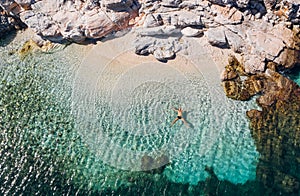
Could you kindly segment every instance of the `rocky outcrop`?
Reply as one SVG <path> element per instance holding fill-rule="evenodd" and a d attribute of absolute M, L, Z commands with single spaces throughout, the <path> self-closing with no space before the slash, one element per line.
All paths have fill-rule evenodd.
<path fill-rule="evenodd" d="M 21 13 L 20 16 L 23 21 L 39 35 L 52 41 L 59 42 L 66 40 L 77 42 L 83 42 L 86 38 L 91 38 L 95 39 L 100 38 L 114 31 L 120 30 L 127 27 L 130 19 L 136 16 L 136 12 L 138 8 L 135 2 L 130 0 L 126 1 L 87 1 L 85 2 L 77 0 L 73 2 L 69 1 L 58 1 L 42 0 L 31 5 L 32 9 Z"/>
<path fill-rule="evenodd" d="M 244 56 L 243 63 L 247 73 L 265 72 L 266 63 L 270 61 L 291 68 L 300 59 L 296 56 L 289 59 L 290 54 L 297 54 L 299 47 L 294 44 L 299 42 L 299 25 L 300 15 L 299 2 L 295 0 L 280 1 L 268 0 L 261 1 L 249 0 L 204 0 L 200 1 L 192 0 L 120 0 L 92 0 L 74 0 L 70 1 L 56 0 L 40 0 L 36 1 L 22 0 L 11 1 L 7 0 L 2 0 L 0 6 L 8 13 L 20 18 L 40 36 L 51 41 L 60 42 L 67 40 L 80 43 L 88 39 L 98 39 L 112 32 L 126 28 L 134 23 L 138 30 L 136 49 L 136 54 L 152 54 L 159 60 L 164 61 L 175 57 L 177 52 L 186 47 L 178 42 L 182 36 L 202 38 L 203 33 L 211 45 L 222 48 L 231 48 L 234 53 L 238 53 Z"/>
<path fill-rule="evenodd" d="M 3 1 L 1 4 L 6 10 L 20 17 L 23 22 L 27 24 L 29 28 L 33 29 L 36 33 L 45 39 L 55 42 L 61 42 L 67 40 L 80 43 L 84 41 L 88 38 L 92 38 L 95 39 L 100 38 L 114 31 L 123 29 L 129 26 L 129 21 L 137 15 L 138 3 L 132 0 L 121 1 L 123 0 L 105 1 L 84 1 L 78 0 L 70 1 L 56 0 L 58 1 L 46 0 L 33 1 L 20 0 L 16 1 Z"/>
<path fill-rule="evenodd" d="M 236 58 L 231 57 L 221 76 L 225 92 L 228 97 L 239 100 L 249 100 L 253 95 L 258 95 L 257 102 L 262 110 L 251 110 L 246 113 L 250 121 L 251 133 L 255 141 L 258 150 L 261 155 L 259 163 L 257 167 L 257 179 L 265 185 L 266 189 L 271 188 L 284 194 L 299 194 L 300 186 L 300 139 L 300 87 L 295 83 L 277 72 L 278 66 L 274 63 L 268 63 L 265 73 L 249 74 L 246 73 L 242 64 L 238 62 Z"/>
<path fill-rule="evenodd" d="M 154 27 L 166 28 L 171 26 L 181 30 L 181 34 L 177 34 L 177 39 L 171 39 L 167 41 L 172 45 L 176 45 L 179 38 L 183 36 L 198 36 L 203 32 L 209 43 L 214 46 L 222 48 L 231 48 L 234 52 L 244 55 L 243 62 L 246 72 L 251 74 L 265 71 L 266 63 L 271 61 L 290 67 L 294 66 L 299 60 L 299 58 L 288 58 L 288 54 L 297 53 L 300 48 L 294 44 L 298 42 L 298 26 L 295 26 L 299 18 L 298 10 L 299 5 L 292 0 L 280 3 L 268 0 L 264 1 L 242 0 L 238 0 L 224 1 L 220 0 L 200 1 L 147 1 L 145 0 L 141 2 L 140 16 L 142 16 L 138 22 L 138 26 L 144 31 Z M 158 37 L 162 34 L 158 33 L 152 41 L 152 44 L 149 44 L 149 41 L 145 42 L 141 39 L 137 43 L 137 52 L 139 55 L 139 48 L 143 48 L 146 53 L 154 54 L 156 50 L 160 50 L 161 46 L 147 47 L 149 45 L 154 45 Z M 173 47 L 167 47 L 168 52 L 164 51 L 163 55 L 158 56 L 160 61 L 163 58 L 168 59 L 171 53 L 176 53 Z M 285 15 L 278 16 L 278 10 L 286 10 Z"/>
<path fill-rule="evenodd" d="M 248 100 L 253 96 L 256 94 L 261 92 L 262 90 L 263 85 L 264 77 L 262 74 L 252 75 L 247 74 L 243 65 L 233 56 L 231 58 L 230 56 L 228 63 L 225 67 L 225 68 L 221 74 L 222 83 L 224 90 L 225 93 L 227 97 L 237 100 L 244 100 L 242 101 Z M 246 77 L 246 79 L 242 79 L 242 77 Z"/>
<path fill-rule="evenodd" d="M 246 113 L 250 120 L 251 132 L 256 144 L 257 148 L 261 155 L 260 161 L 257 167 L 257 178 L 264 183 L 266 187 L 270 187 L 271 184 L 274 189 L 285 194 L 299 194 L 300 186 L 300 166 L 300 126 L 300 87 L 296 84 L 278 73 L 268 69 L 266 73 L 266 79 L 264 85 L 263 95 L 258 98 L 257 102 L 261 106 L 262 110 L 251 110 Z"/>
<path fill-rule="evenodd" d="M 291 96 L 292 89 L 296 89 L 297 84 L 284 77 L 276 71 L 279 67 L 274 63 L 268 63 L 266 71 L 263 73 L 252 74 L 248 74 L 245 70 L 244 66 L 234 57 L 230 57 L 229 60 L 228 65 L 226 65 L 221 75 L 222 82 L 224 89 L 224 91 L 228 97 L 238 100 L 247 100 L 257 94 L 262 94 L 257 100 L 259 105 L 264 106 L 270 106 L 275 103 L 277 99 L 287 101 Z"/>
<path fill-rule="evenodd" d="M 280 24 L 273 26 L 267 22 L 259 21 L 248 21 L 238 26 L 223 26 L 208 30 L 207 32 L 210 42 L 220 47 L 228 46 L 233 49 L 237 53 L 242 53 L 244 57 L 245 72 L 250 73 L 265 72 L 266 62 L 274 62 L 278 64 L 283 65 L 287 68 L 291 68 L 300 60 L 298 55 L 300 47 L 295 44 L 299 42 L 299 38 L 296 32 L 286 27 L 282 24 Z M 293 54 L 291 58 L 287 57 L 287 53 L 291 52 Z M 213 31 L 213 34 L 209 33 Z"/>

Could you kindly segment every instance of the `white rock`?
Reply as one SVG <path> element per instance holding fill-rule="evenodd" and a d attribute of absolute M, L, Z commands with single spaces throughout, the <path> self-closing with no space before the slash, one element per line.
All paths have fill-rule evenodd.
<path fill-rule="evenodd" d="M 174 57 L 175 54 L 174 51 L 170 50 L 162 49 L 163 48 L 158 48 L 154 51 L 153 55 L 155 58 L 161 61 L 163 61 Z"/>
<path fill-rule="evenodd" d="M 158 26 L 160 27 L 144 28 L 140 28 L 136 29 L 136 33 L 137 31 L 138 35 L 147 36 L 154 36 L 159 35 L 159 36 L 163 35 L 165 36 L 169 36 L 177 34 L 181 33 L 180 32 L 180 30 L 174 26 Z"/>
<path fill-rule="evenodd" d="M 244 41 L 238 34 L 233 32 L 229 30 L 226 30 L 225 33 L 226 38 L 230 47 L 231 48 L 232 48 L 234 52 L 238 53 L 242 53 L 244 51 L 244 47 L 246 43 Z"/>
<path fill-rule="evenodd" d="M 211 28 L 206 31 L 205 34 L 207 36 L 208 40 L 209 43 L 214 46 L 220 47 L 224 47 L 228 44 L 227 43 L 224 31 L 225 30 L 224 27 L 220 26 L 222 27 L 215 28 Z"/>
<path fill-rule="evenodd" d="M 182 1 L 180 0 L 162 0 L 161 3 L 163 6 L 170 7 L 178 7 L 179 5 Z"/>
<path fill-rule="evenodd" d="M 173 11 L 175 12 L 165 13 L 161 13 L 161 16 L 164 24 L 171 25 L 178 27 L 196 26 L 200 26 L 203 25 L 200 15 L 197 14 L 192 12 L 186 11 Z"/>
<path fill-rule="evenodd" d="M 160 23 L 153 14 L 147 14 L 144 21 L 143 26 L 144 27 L 156 27 L 161 25 Z"/>
<path fill-rule="evenodd" d="M 274 60 L 275 57 L 281 52 L 285 45 L 282 39 L 278 38 L 273 35 L 272 34 L 263 32 L 258 30 L 255 30 L 248 34 L 251 37 L 249 37 L 252 42 L 253 46 L 253 48 L 252 52 L 259 54 L 265 54 L 265 57 L 270 60 Z"/>
<path fill-rule="evenodd" d="M 182 28 L 181 33 L 185 36 L 190 37 L 194 37 L 199 35 L 203 32 L 198 29 L 193 28 L 189 27 L 187 27 L 183 29 Z"/>

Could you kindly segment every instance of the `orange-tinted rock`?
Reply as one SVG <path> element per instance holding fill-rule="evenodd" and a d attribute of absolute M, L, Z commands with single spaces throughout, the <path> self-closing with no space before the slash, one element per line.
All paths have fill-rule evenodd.
<path fill-rule="evenodd" d="M 264 106 L 271 106 L 275 101 L 276 97 L 275 93 L 267 93 L 269 94 L 265 94 L 259 97 L 257 100 L 259 104 L 259 105 Z"/>
<path fill-rule="evenodd" d="M 277 64 L 273 62 L 268 62 L 267 65 L 267 69 L 269 69 L 273 71 L 276 71 L 277 69 Z"/>
<path fill-rule="evenodd" d="M 235 57 L 231 56 L 228 60 L 228 65 L 226 65 L 225 70 L 222 72 L 221 77 L 222 83 L 224 90 L 225 93 L 227 97 L 238 100 L 248 100 L 254 95 L 258 93 L 262 90 L 263 85 L 262 81 L 264 77 L 250 76 L 245 80 L 243 82 L 240 77 L 241 76 L 247 76 L 244 69 L 243 65 L 239 63 L 239 62 Z"/>
<path fill-rule="evenodd" d="M 255 141 L 256 147 L 260 154 L 260 161 L 257 167 L 257 179 L 262 182 L 267 189 L 271 188 L 284 194 L 292 194 L 299 195 L 300 175 L 300 88 L 297 84 L 277 72 L 278 64 L 272 63 L 268 63 L 268 69 L 263 73 L 258 73 L 254 75 L 247 76 L 245 80 L 240 79 L 240 73 L 235 69 L 239 66 L 235 60 L 231 58 L 229 65 L 226 66 L 225 71 L 227 78 L 222 82 L 226 95 L 231 98 L 241 100 L 245 100 L 258 93 L 262 93 L 257 99 L 257 103 L 262 107 L 262 111 L 254 110 L 247 111 L 246 115 L 250 120 L 251 134 Z M 233 71 L 239 76 L 229 80 L 228 74 Z"/>
<path fill-rule="evenodd" d="M 292 49 L 285 48 L 281 53 L 279 57 L 275 60 L 275 62 L 283 66 L 284 68 L 289 69 L 293 68 L 295 65 L 295 64 L 300 62 L 300 51 L 299 51 Z"/>
<path fill-rule="evenodd" d="M 264 183 L 266 188 L 270 187 L 283 193 L 284 194 L 299 194 L 300 165 L 299 161 L 300 157 L 300 106 L 300 94 L 298 93 L 300 89 L 295 83 L 275 72 L 268 71 L 266 83 L 269 82 L 270 84 L 265 86 L 264 95 L 258 98 L 259 103 L 262 107 L 262 111 L 251 110 L 247 112 L 247 115 L 250 120 L 251 133 L 257 147 L 257 150 L 261 153 L 260 161 L 257 167 L 257 178 Z"/>
<path fill-rule="evenodd" d="M 252 110 L 247 111 L 246 114 L 248 118 L 254 119 L 258 119 L 262 117 L 262 112 L 257 110 L 252 109 Z"/>
<path fill-rule="evenodd" d="M 244 86 L 247 90 L 251 97 L 252 96 L 256 94 L 259 93 L 263 90 L 263 87 L 264 77 L 261 77 L 254 75 L 249 77 L 244 81 Z"/>
<path fill-rule="evenodd" d="M 235 71 L 231 70 L 226 70 L 225 68 L 221 74 L 221 80 L 223 81 L 228 80 L 232 80 L 238 77 L 238 75 Z"/>

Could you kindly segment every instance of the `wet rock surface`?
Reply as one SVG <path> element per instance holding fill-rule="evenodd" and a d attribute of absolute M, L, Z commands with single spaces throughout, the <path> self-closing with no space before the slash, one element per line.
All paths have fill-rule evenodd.
<path fill-rule="evenodd" d="M 259 163 L 257 167 L 257 179 L 263 183 L 266 189 L 270 192 L 279 192 L 282 194 L 299 194 L 300 176 L 300 144 L 299 140 L 300 134 L 300 88 L 296 83 L 285 77 L 275 70 L 279 67 L 274 63 L 269 63 L 265 72 L 253 75 L 245 74 L 243 65 L 238 62 L 236 58 L 231 57 L 221 76 L 225 93 L 228 97 L 239 100 L 249 100 L 253 95 L 258 95 L 257 102 L 262 110 L 251 110 L 246 113 L 250 121 L 251 132 L 258 150 L 261 155 Z"/>
<path fill-rule="evenodd" d="M 258 99 L 258 104 L 262 107 L 262 111 L 254 110 L 248 111 L 247 114 L 250 120 L 251 132 L 256 144 L 257 148 L 261 155 L 259 163 L 257 167 L 257 176 L 259 180 L 263 182 L 268 189 L 274 189 L 281 192 L 283 194 L 299 194 L 300 176 L 300 164 L 299 160 L 300 156 L 300 144 L 299 140 L 300 134 L 300 88 L 293 82 L 275 72 L 270 73 L 273 77 L 266 88 L 273 91 L 267 92 Z"/>

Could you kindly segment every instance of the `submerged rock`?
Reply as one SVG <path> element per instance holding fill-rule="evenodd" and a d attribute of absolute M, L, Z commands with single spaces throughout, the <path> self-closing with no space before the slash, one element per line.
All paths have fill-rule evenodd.
<path fill-rule="evenodd" d="M 221 78 L 225 93 L 228 97 L 239 100 L 246 100 L 259 93 L 264 93 L 257 100 L 262 107 L 264 105 L 269 106 L 276 102 L 277 99 L 279 98 L 286 101 L 291 95 L 292 89 L 294 89 L 297 84 L 292 82 L 280 74 L 276 72 L 276 67 L 279 67 L 274 63 L 269 63 L 266 72 L 257 73 L 254 75 L 251 74 L 249 75 L 243 65 L 234 57 L 230 57 L 228 65 L 226 66 L 221 75 Z M 241 80 L 241 76 L 246 76 L 246 79 Z"/>
<path fill-rule="evenodd" d="M 38 44 L 32 40 L 28 40 L 30 41 L 25 42 L 21 49 L 19 51 L 19 55 L 22 57 L 20 58 L 24 58 L 26 56 L 30 53 L 36 51 L 40 49 L 40 45 L 39 47 Z"/>
<path fill-rule="evenodd" d="M 261 155 L 259 163 L 257 167 L 257 174 L 258 180 L 262 182 L 267 189 L 271 187 L 285 194 L 299 194 L 300 176 L 300 118 L 300 87 L 294 82 L 275 71 L 276 67 L 275 63 L 269 63 L 265 73 L 248 74 L 244 72 L 243 65 L 238 62 L 236 58 L 231 57 L 228 64 L 222 74 L 224 90 L 228 97 L 239 100 L 246 100 L 250 98 L 254 95 L 258 94 L 257 103 L 262 109 L 261 111 L 253 109 L 246 113 L 250 121 L 251 133 L 255 141 L 256 146 Z M 242 76 L 247 77 L 242 80 Z"/>
<path fill-rule="evenodd" d="M 22 47 L 18 52 L 19 56 L 20 54 L 21 59 L 23 59 L 28 55 L 31 53 L 38 52 L 42 52 L 46 53 L 58 51 L 63 49 L 67 46 L 66 45 L 58 44 L 47 41 L 41 42 L 40 43 L 35 41 L 36 40 L 30 39 L 24 43 Z"/>
<path fill-rule="evenodd" d="M 248 111 L 247 115 L 250 120 L 251 132 L 258 150 L 261 155 L 260 161 L 257 167 L 257 176 L 260 181 L 264 183 L 266 187 L 271 187 L 285 194 L 299 194 L 300 176 L 300 164 L 299 160 L 300 156 L 300 98 L 300 87 L 293 82 L 277 73 L 273 72 L 269 72 L 273 77 L 267 79 L 272 81 L 270 85 L 267 85 L 267 89 L 264 93 L 264 95 L 259 98 L 258 102 L 262 108 L 262 111 L 254 110 Z"/>
<path fill-rule="evenodd" d="M 141 163 L 141 170 L 150 172 L 149 171 L 157 173 L 162 173 L 165 166 L 169 163 L 169 159 L 166 155 L 162 155 L 155 158 L 152 158 L 154 157 L 148 155 L 144 155 L 142 158 Z"/>
<path fill-rule="evenodd" d="M 245 72 L 244 66 L 233 56 L 229 58 L 228 63 L 222 73 L 221 76 L 222 83 L 224 91 L 227 97 L 237 100 L 241 100 L 243 101 L 248 100 L 253 96 L 261 91 L 261 82 L 260 84 L 262 78 L 258 76 L 250 76 L 246 79 L 242 80 L 241 76 L 242 77 L 245 77 L 249 75 Z"/>

